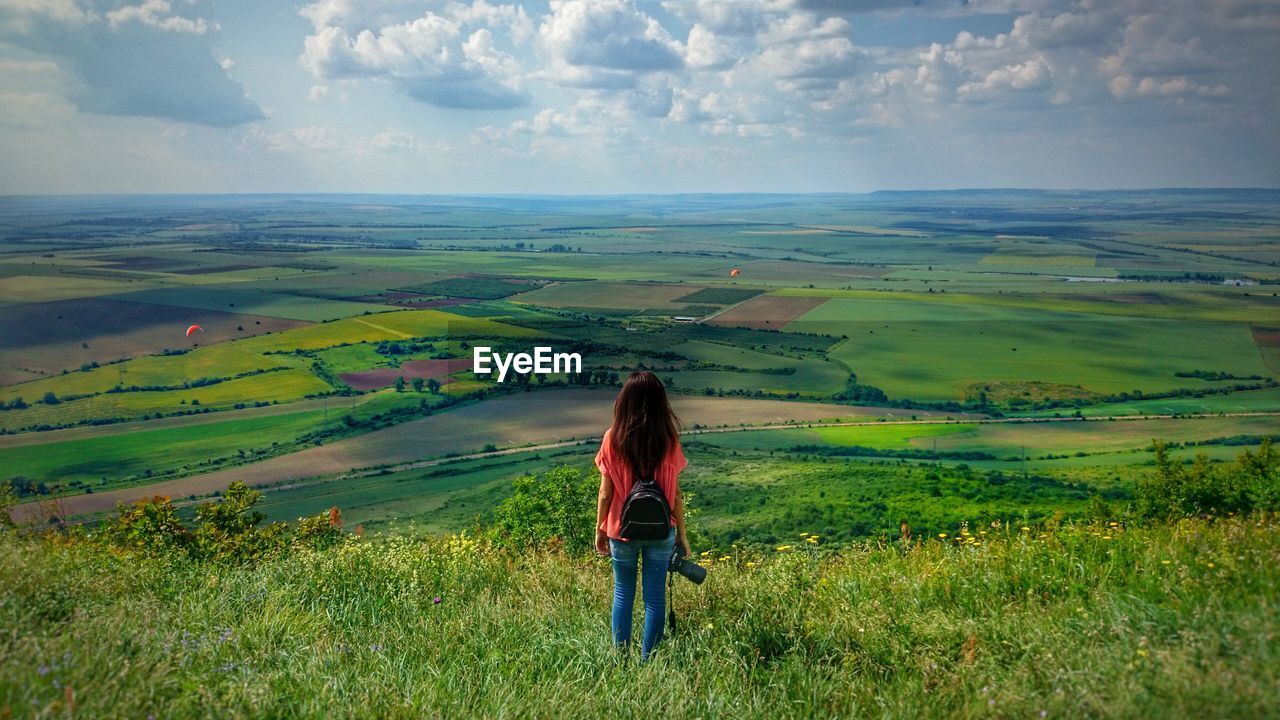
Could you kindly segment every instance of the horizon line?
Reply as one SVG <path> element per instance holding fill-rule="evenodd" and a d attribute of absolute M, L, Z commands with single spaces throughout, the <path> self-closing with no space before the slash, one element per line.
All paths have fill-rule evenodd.
<path fill-rule="evenodd" d="M 564 193 L 488 192 L 456 192 L 334 191 L 280 191 L 242 192 L 210 191 L 47 193 L 18 193 L 0 194 L 0 199 L 58 198 L 63 199 L 117 197 L 190 197 L 339 196 L 477 198 L 612 198 L 635 197 L 746 196 L 862 196 L 886 193 L 983 193 L 1008 192 L 1031 193 L 1117 193 L 1194 191 L 1199 192 L 1280 192 L 1280 186 L 1200 186 L 1175 185 L 1140 187 L 1097 187 L 1053 188 L 1006 186 L 934 188 L 884 188 L 866 191 L 692 191 L 668 192 Z"/>

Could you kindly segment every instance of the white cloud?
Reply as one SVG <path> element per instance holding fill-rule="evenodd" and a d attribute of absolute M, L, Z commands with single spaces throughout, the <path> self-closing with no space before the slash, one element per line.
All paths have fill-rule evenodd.
<path fill-rule="evenodd" d="M 199 0 L 186 0 L 177 8 L 166 0 L 146 0 L 139 4 L 122 3 L 117 0 L 0 0 L 0 41 L 55 61 L 67 77 L 67 96 L 80 110 L 102 114 L 152 117 L 222 127 L 231 126 L 263 118 L 260 107 L 246 96 L 242 85 L 229 77 L 226 69 L 212 54 L 211 37 L 219 29 L 215 21 L 202 15 L 207 5 Z"/>
<path fill-rule="evenodd" d="M 591 88 L 631 88 L 640 76 L 649 73 L 680 70 L 683 66 L 684 48 L 659 22 L 639 9 L 629 0 L 552 0 L 550 13 L 543 21 L 538 31 L 541 45 L 548 58 L 547 77 L 563 85 Z"/>
<path fill-rule="evenodd" d="M 203 34 L 218 27 L 201 17 L 190 18 L 181 15 L 173 14 L 171 4 L 166 0 L 145 0 L 141 5 L 128 5 L 109 11 L 106 15 L 109 25 L 114 29 L 130 22 L 136 22 L 164 31 Z"/>
<path fill-rule="evenodd" d="M 347 19 L 343 13 L 349 9 L 344 3 L 326 2 L 305 6 L 301 13 L 314 21 L 316 31 L 304 40 L 304 52 L 298 61 L 319 80 L 370 78 L 390 81 L 416 100 L 443 107 L 469 109 L 495 109 L 517 107 L 528 103 L 523 67 L 495 41 L 493 30 L 501 30 L 509 37 L 528 32 L 529 21 L 522 8 L 490 5 L 481 0 L 469 5 L 450 3 L 440 13 L 429 11 L 419 17 L 371 29 L 348 30 L 343 24 L 323 24 Z"/>
<path fill-rule="evenodd" d="M 1018 92 L 1043 90 L 1049 88 L 1051 75 L 1047 65 L 1039 59 L 1030 59 L 1026 61 L 998 68 L 986 74 L 981 80 L 962 84 L 957 91 L 958 98 L 962 101 L 978 100 L 991 97 L 996 94 L 1009 91 Z"/>

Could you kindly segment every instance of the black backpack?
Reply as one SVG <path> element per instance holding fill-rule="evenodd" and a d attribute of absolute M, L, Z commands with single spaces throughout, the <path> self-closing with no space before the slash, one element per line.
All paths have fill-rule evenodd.
<path fill-rule="evenodd" d="M 624 502 L 621 515 L 620 537 L 627 540 L 658 540 L 665 539 L 670 531 L 671 510 L 667 499 L 652 474 L 645 476 L 635 473 L 636 478 Z"/>

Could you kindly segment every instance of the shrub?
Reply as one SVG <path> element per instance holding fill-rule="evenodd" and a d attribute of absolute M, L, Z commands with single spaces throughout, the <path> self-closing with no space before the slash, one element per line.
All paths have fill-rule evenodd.
<path fill-rule="evenodd" d="M 105 521 L 101 529 L 101 539 L 113 546 L 158 554 L 170 552 L 176 549 L 189 550 L 191 543 L 191 534 L 181 521 L 170 498 L 161 495 L 137 500 L 131 505 L 117 503 L 117 516 L 111 520 Z"/>
<path fill-rule="evenodd" d="M 264 558 L 285 548 L 287 525 L 281 522 L 259 527 L 265 516 L 252 508 L 261 497 L 261 492 L 248 488 L 242 481 L 231 484 L 221 499 L 200 504 L 195 511 L 196 525 L 193 530 L 185 526 L 170 498 L 159 496 L 139 500 L 131 505 L 117 504 L 117 517 L 104 521 L 98 539 L 111 547 L 143 551 L 152 554 L 170 554 L 180 550 L 194 559 L 241 563 Z"/>
<path fill-rule="evenodd" d="M 259 527 L 266 516 L 252 508 L 263 495 L 260 491 L 250 489 L 242 482 L 234 482 L 229 487 L 222 500 L 203 503 L 196 508 L 196 518 L 199 524 L 193 534 L 195 554 L 200 557 L 237 562 L 259 559 L 284 547 L 286 524 L 281 522 Z"/>
<path fill-rule="evenodd" d="M 1156 456 L 1156 473 L 1139 481 L 1136 493 L 1136 508 L 1139 515 L 1146 518 L 1167 519 L 1182 516 L 1244 513 L 1253 510 L 1280 510 L 1280 457 L 1269 438 L 1265 438 L 1256 454 L 1246 449 L 1231 463 L 1211 463 L 1207 455 L 1199 453 L 1190 465 L 1172 459 L 1164 442 L 1153 443 Z"/>
<path fill-rule="evenodd" d="M 0 529 L 12 529 L 16 525 L 8 513 L 8 509 L 16 503 L 17 498 L 9 483 L 0 483 Z"/>
<path fill-rule="evenodd" d="M 496 509 L 491 534 L 495 544 L 512 548 L 559 545 L 572 553 L 585 553 L 593 548 L 596 502 L 598 483 L 594 475 L 570 466 L 559 466 L 541 476 L 527 475 L 514 479 L 513 494 Z"/>
<path fill-rule="evenodd" d="M 335 506 L 328 511 L 312 516 L 299 519 L 292 538 L 293 544 L 305 546 L 317 549 L 324 549 L 332 547 L 339 543 L 343 536 L 341 515 L 339 509 Z"/>

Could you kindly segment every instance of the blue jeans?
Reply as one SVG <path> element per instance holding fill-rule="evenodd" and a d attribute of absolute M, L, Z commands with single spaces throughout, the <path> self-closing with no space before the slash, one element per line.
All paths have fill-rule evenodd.
<path fill-rule="evenodd" d="M 642 644 L 642 661 L 646 660 L 652 650 L 663 637 L 666 596 L 664 583 L 675 540 L 675 530 L 673 527 L 666 539 L 658 540 L 636 540 L 623 542 L 611 538 L 609 542 L 615 585 L 612 613 L 612 628 L 615 644 L 621 648 L 630 645 L 632 629 L 632 615 L 636 590 L 637 566 L 642 555 L 643 562 L 641 581 L 645 614 Z"/>

